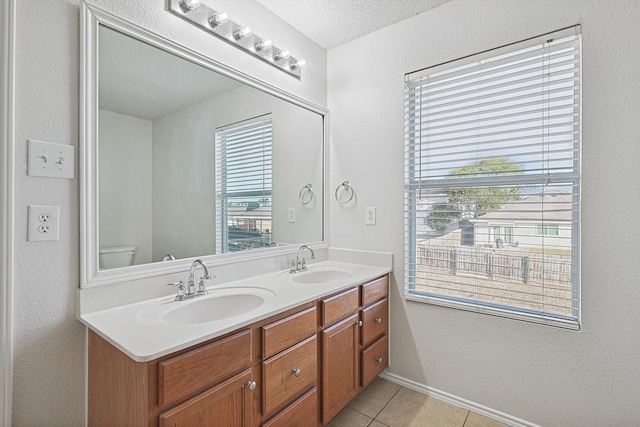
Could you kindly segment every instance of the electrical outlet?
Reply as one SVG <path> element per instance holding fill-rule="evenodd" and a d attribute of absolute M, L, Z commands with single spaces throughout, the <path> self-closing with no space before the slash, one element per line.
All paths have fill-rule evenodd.
<path fill-rule="evenodd" d="M 36 206 L 30 205 L 28 208 L 29 223 L 28 228 L 28 241 L 54 241 L 59 240 L 59 206 Z"/>
<path fill-rule="evenodd" d="M 296 221 L 295 208 L 288 208 L 288 222 L 291 223 L 295 223 Z"/>
<path fill-rule="evenodd" d="M 365 210 L 365 224 L 368 225 L 375 225 L 376 223 L 376 208 L 374 207 L 366 207 Z"/>

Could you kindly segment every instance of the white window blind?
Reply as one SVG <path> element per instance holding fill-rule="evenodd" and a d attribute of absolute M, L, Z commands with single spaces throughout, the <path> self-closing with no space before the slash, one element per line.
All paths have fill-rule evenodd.
<path fill-rule="evenodd" d="M 271 117 L 262 117 L 218 129 L 216 133 L 217 228 L 216 237 L 218 252 L 239 251 L 268 245 L 271 241 L 272 155 L 272 124 Z"/>
<path fill-rule="evenodd" d="M 579 328 L 579 217 L 580 195 L 580 99 L 581 67 L 579 26 L 407 75 L 405 89 L 406 148 L 405 152 L 406 298 L 573 328 Z"/>

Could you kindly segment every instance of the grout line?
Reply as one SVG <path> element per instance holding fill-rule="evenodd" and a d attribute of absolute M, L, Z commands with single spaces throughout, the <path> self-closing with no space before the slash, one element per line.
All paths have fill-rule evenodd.
<path fill-rule="evenodd" d="M 467 414 L 463 423 L 462 426 L 463 427 L 465 426 L 468 419 L 470 415 L 471 411 L 470 412 L 468 409 Z"/>
<path fill-rule="evenodd" d="M 400 386 L 387 401 L 382 407 L 376 414 L 374 418 L 374 420 L 381 423 L 382 424 L 387 425 L 381 422 L 377 420 L 377 418 L 386 407 L 393 399 L 403 387 L 401 386 Z"/>

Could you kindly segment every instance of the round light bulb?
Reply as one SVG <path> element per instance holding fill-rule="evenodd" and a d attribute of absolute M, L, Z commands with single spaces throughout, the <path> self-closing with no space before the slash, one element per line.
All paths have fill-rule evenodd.
<path fill-rule="evenodd" d="M 236 40 L 240 40 L 245 38 L 251 35 L 252 31 L 249 27 L 240 27 L 235 30 L 234 35 L 234 36 Z"/>
<path fill-rule="evenodd" d="M 189 11 L 193 10 L 197 8 L 201 5 L 201 0 L 181 0 L 180 4 L 185 10 Z"/>
<path fill-rule="evenodd" d="M 229 17 L 227 13 L 226 12 L 223 12 L 219 13 L 215 13 L 209 18 L 209 22 L 212 27 L 216 27 L 224 24 L 228 22 L 229 21 Z"/>
<path fill-rule="evenodd" d="M 259 41 L 255 44 L 255 47 L 256 51 L 264 51 L 270 49 L 272 46 L 272 41 L 268 39 L 264 39 Z"/>
<path fill-rule="evenodd" d="M 290 67 L 291 70 L 295 70 L 303 68 L 306 64 L 306 60 L 304 58 L 300 58 L 295 60 L 294 60 Z"/>
<path fill-rule="evenodd" d="M 290 56 L 290 52 L 287 50 L 279 50 L 274 56 L 274 61 L 278 62 L 281 61 L 288 59 Z"/>

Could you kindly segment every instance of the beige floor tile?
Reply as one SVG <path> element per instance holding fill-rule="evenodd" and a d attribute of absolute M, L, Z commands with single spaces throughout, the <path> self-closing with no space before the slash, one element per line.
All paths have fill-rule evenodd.
<path fill-rule="evenodd" d="M 347 407 L 341 411 L 338 415 L 329 422 L 325 427 L 368 427 L 372 420 L 373 419 L 362 414 Z"/>
<path fill-rule="evenodd" d="M 390 427 L 383 424 L 375 420 L 367 427 Z"/>
<path fill-rule="evenodd" d="M 441 427 L 462 427 L 469 411 L 414 391 L 402 387 L 377 417 L 376 420 L 391 427 L 426 427 L 430 426 Z"/>
<path fill-rule="evenodd" d="M 373 382 L 366 387 L 349 405 L 350 408 L 374 419 L 378 414 L 391 399 L 401 386 L 381 378 L 376 378 Z"/>
<path fill-rule="evenodd" d="M 508 425 L 503 423 L 473 412 L 470 412 L 464 425 L 464 427 L 509 427 Z"/>

